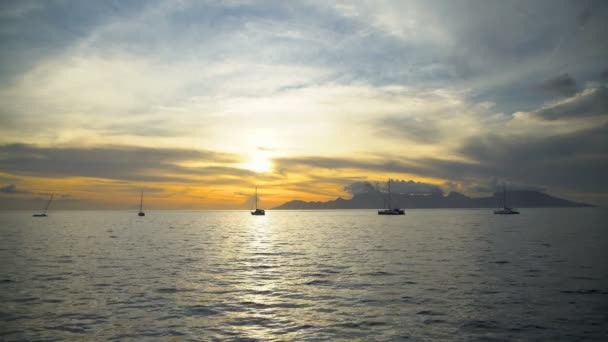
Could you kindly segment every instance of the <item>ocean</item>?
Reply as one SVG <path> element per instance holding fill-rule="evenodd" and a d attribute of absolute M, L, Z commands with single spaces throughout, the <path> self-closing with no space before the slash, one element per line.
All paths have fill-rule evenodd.
<path fill-rule="evenodd" d="M 608 210 L 600 208 L 571 208 L 565 209 L 521 209 L 521 215 L 493 215 L 491 209 L 450 210 L 446 209 L 408 210 L 406 216 L 379 216 L 372 210 L 316 211 L 267 211 L 266 216 L 254 217 L 246 211 L 148 211 L 144 218 L 134 212 L 50 212 L 48 218 L 35 218 L 24 212 L 0 212 L 0 341 L 51 341 L 56 340 L 299 341 L 303 340 L 418 341 L 443 340 L 470 341 L 549 341 L 608 340 Z"/>

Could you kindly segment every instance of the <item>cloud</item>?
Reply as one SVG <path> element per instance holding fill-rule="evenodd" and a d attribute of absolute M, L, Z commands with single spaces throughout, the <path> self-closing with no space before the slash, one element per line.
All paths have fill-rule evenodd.
<path fill-rule="evenodd" d="M 439 193 L 443 193 L 443 191 L 440 187 L 436 185 L 423 182 L 419 182 L 411 180 L 391 180 L 391 192 L 400 193 L 418 194 Z"/>
<path fill-rule="evenodd" d="M 14 194 L 20 192 L 19 190 L 18 192 L 16 185 L 14 184 L 9 184 L 9 185 L 2 187 L 0 187 L 0 193 Z"/>
<path fill-rule="evenodd" d="M 560 119 L 588 117 L 608 114 L 608 88 L 605 86 L 598 86 L 600 87 L 589 88 L 571 97 L 536 111 L 535 114 L 547 120 L 556 120 Z"/>
<path fill-rule="evenodd" d="M 378 191 L 373 184 L 367 181 L 357 181 L 359 182 L 354 182 L 344 187 L 344 191 L 345 191 L 353 195 L 363 194 L 368 193 L 372 193 Z"/>
<path fill-rule="evenodd" d="M 197 176 L 217 176 L 216 181 L 228 176 L 243 177 L 255 175 L 252 171 L 242 169 L 234 167 L 213 165 L 205 166 L 184 166 L 185 163 L 218 163 L 233 164 L 241 161 L 238 157 L 231 154 L 201 150 L 176 149 L 166 148 L 150 148 L 126 146 L 84 147 L 44 147 L 22 144 L 12 144 L 8 145 L 0 145 L 0 167 L 7 173 L 33 175 L 44 177 L 89 177 L 137 181 L 194 182 Z"/>
<path fill-rule="evenodd" d="M 545 92 L 553 95 L 564 96 L 571 96 L 575 94 L 577 90 L 576 81 L 568 74 L 563 74 L 557 77 L 543 82 L 538 85 L 537 88 Z"/>
<path fill-rule="evenodd" d="M 440 130 L 437 126 L 435 120 L 431 119 L 416 117 L 400 117 L 392 116 L 380 119 L 376 123 L 379 135 L 386 135 L 409 140 L 421 143 L 436 143 L 441 141 L 443 137 Z"/>
<path fill-rule="evenodd" d="M 472 170 L 476 173 L 478 179 L 497 177 L 516 183 L 534 184 L 540 187 L 592 193 L 608 191 L 608 183 L 604 175 L 608 173 L 608 141 L 605 137 L 608 133 L 608 124 L 599 127 L 573 132 L 548 136 L 537 136 L 501 135 L 489 133 L 484 136 L 471 138 L 461 149 L 462 153 L 485 167 Z"/>
<path fill-rule="evenodd" d="M 608 82 L 608 69 L 604 69 L 601 73 L 600 71 L 599 77 L 602 82 Z"/>

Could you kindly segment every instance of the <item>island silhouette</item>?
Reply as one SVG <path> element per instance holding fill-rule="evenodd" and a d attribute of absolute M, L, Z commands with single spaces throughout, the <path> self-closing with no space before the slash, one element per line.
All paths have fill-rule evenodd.
<path fill-rule="evenodd" d="M 392 200 L 394 205 L 401 208 L 493 208 L 502 207 L 503 192 L 495 192 L 492 196 L 484 197 L 470 197 L 458 192 L 450 192 L 447 196 L 440 192 L 430 192 L 428 193 L 392 193 Z M 350 199 L 345 199 L 341 197 L 326 202 L 314 201 L 309 202 L 298 200 L 292 200 L 272 209 L 291 209 L 295 210 L 302 209 L 374 209 L 381 208 L 386 194 L 381 191 L 374 190 L 364 193 L 356 194 Z M 531 190 L 515 190 L 509 192 L 509 205 L 519 208 L 544 207 L 594 207 L 590 204 L 575 202 L 549 195 L 543 192 Z"/>

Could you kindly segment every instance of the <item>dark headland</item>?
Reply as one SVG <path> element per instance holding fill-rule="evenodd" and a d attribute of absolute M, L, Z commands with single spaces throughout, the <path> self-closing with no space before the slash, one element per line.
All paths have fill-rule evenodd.
<path fill-rule="evenodd" d="M 439 192 L 420 194 L 392 194 L 391 198 L 393 206 L 401 208 L 491 208 L 502 207 L 502 192 L 495 192 L 493 196 L 472 198 L 457 192 L 451 192 L 446 196 Z M 273 209 L 374 209 L 381 208 L 386 194 L 381 192 L 369 192 L 355 195 L 350 199 L 339 198 L 325 202 L 307 202 L 299 200 L 289 201 Z M 522 190 L 520 191 L 508 191 L 508 202 L 509 206 L 521 208 L 530 207 L 593 207 L 593 205 L 575 202 L 555 197 L 539 191 Z"/>

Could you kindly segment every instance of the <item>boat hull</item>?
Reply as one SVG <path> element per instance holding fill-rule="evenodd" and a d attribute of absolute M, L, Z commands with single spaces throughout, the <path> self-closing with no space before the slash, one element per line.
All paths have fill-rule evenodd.
<path fill-rule="evenodd" d="M 505 208 L 501 210 L 498 210 L 494 211 L 494 214 L 506 215 L 510 215 L 519 214 L 519 212 L 518 211 L 511 208 Z"/>
<path fill-rule="evenodd" d="M 47 215 L 45 214 L 33 214 L 33 217 L 47 217 Z"/>
<path fill-rule="evenodd" d="M 405 211 L 402 209 L 386 209 L 384 210 L 380 210 L 378 211 L 378 215 L 405 215 Z"/>
<path fill-rule="evenodd" d="M 251 212 L 250 211 L 251 215 L 258 216 L 265 216 L 265 210 L 261 209 L 256 209 L 255 211 Z"/>
<path fill-rule="evenodd" d="M 140 216 L 145 216 L 145 213 L 144 212 L 140 212 L 139 211 L 138 216 L 142 217 Z"/>

